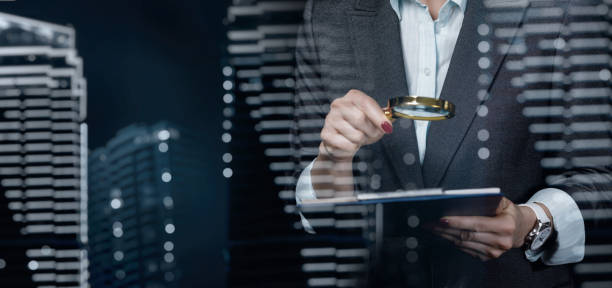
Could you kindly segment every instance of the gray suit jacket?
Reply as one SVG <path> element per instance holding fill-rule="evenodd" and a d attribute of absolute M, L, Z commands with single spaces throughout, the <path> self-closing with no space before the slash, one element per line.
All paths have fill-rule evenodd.
<path fill-rule="evenodd" d="M 585 32 L 569 31 L 572 23 L 586 21 L 575 14 L 567 13 L 567 1 L 539 1 L 530 4 L 526 1 L 484 1 L 468 1 L 464 20 L 440 98 L 456 103 L 456 116 L 449 120 L 431 123 L 428 131 L 426 156 L 422 165 L 418 161 L 418 150 L 414 128 L 408 119 L 395 122 L 395 132 L 379 142 L 364 148 L 358 153 L 359 160 L 369 164 L 366 171 L 361 171 L 360 190 L 388 191 L 429 187 L 459 188 L 480 187 L 500 187 L 507 197 L 516 203 L 524 202 L 539 189 L 556 186 L 570 193 L 577 191 L 602 191 L 610 188 L 610 147 L 579 152 L 571 149 L 547 149 L 548 140 L 571 142 L 576 135 L 567 131 L 536 130 L 549 124 L 561 124 L 571 128 L 573 121 L 609 123 L 609 93 L 600 97 L 556 98 L 558 91 L 567 96 L 583 88 L 609 88 L 609 79 L 586 81 L 576 71 L 597 71 L 610 68 L 608 63 L 565 64 L 559 65 L 542 60 L 560 56 L 568 58 L 574 54 L 572 49 L 548 49 L 545 44 L 560 45 L 554 39 L 563 38 L 568 47 L 574 38 L 595 39 L 608 37 L 606 30 Z M 388 0 L 317 0 L 307 3 L 305 21 L 297 47 L 297 80 L 296 115 L 301 124 L 324 119 L 332 100 L 343 95 L 350 89 L 361 89 L 385 107 L 389 98 L 408 94 L 400 36 L 399 21 Z M 418 282 L 401 276 L 407 271 L 395 270 L 395 275 L 373 276 L 379 287 L 433 286 L 494 287 L 571 287 L 571 274 L 567 265 L 547 266 L 526 261 L 522 250 L 515 248 L 494 261 L 483 263 L 432 240 L 424 251 L 426 261 L 420 263 Z M 321 139 L 299 136 L 318 134 L 321 127 L 314 125 L 297 125 L 298 142 L 306 162 L 312 158 Z M 590 132 L 594 139 L 611 139 L 610 129 Z M 479 50 L 478 45 L 483 41 L 490 43 L 490 51 Z M 485 130 L 489 132 L 486 140 L 479 139 L 478 132 Z M 490 65 L 478 65 L 481 57 L 488 57 Z M 558 16 L 542 16 L 548 11 L 562 11 Z M 591 107 L 594 111 L 581 113 L 578 107 Z M 374 176 L 378 185 L 371 185 Z M 603 47 L 600 53 L 610 53 Z"/>

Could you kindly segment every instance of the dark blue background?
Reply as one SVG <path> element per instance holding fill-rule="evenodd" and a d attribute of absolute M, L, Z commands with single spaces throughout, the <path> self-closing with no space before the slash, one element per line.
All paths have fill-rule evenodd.
<path fill-rule="evenodd" d="M 226 14 L 225 1 L 118 0 L 106 1 L 72 0 L 18 0 L 14 2 L 0 2 L 0 11 L 59 24 L 73 26 L 77 32 L 77 47 L 79 55 L 84 59 L 84 73 L 88 83 L 88 116 L 86 122 L 89 126 L 89 149 L 101 146 L 121 128 L 139 122 L 152 123 L 162 120 L 167 120 L 192 129 L 207 136 L 202 148 L 207 150 L 207 170 L 201 172 L 210 185 L 204 188 L 205 193 L 225 193 L 226 185 L 221 173 L 221 158 L 223 146 L 220 140 L 222 117 L 221 113 L 222 81 L 220 62 L 225 36 L 224 18 Z M 226 203 L 210 203 L 203 200 L 200 209 L 193 211 L 193 220 L 201 224 L 199 231 L 193 231 L 192 246 L 194 259 L 178 259 L 184 274 L 184 283 L 193 283 L 195 287 L 221 287 L 224 282 L 224 270 L 222 252 L 226 235 Z M 199 199 L 211 199 L 204 195 Z M 203 243 L 195 239 L 206 239 Z"/>

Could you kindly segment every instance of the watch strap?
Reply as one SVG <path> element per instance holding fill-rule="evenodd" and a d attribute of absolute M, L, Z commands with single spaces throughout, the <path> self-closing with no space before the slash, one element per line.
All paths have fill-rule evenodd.
<path fill-rule="evenodd" d="M 550 220 L 542 207 L 534 202 L 529 202 L 531 203 L 521 204 L 518 206 L 525 206 L 530 208 L 536 215 L 537 220 L 538 220 L 543 223 L 548 223 L 551 221 Z"/>

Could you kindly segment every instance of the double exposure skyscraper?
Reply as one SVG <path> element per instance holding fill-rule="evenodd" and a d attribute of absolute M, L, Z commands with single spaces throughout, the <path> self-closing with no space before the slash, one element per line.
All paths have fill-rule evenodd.
<path fill-rule="evenodd" d="M 0 177 L 2 192 L 0 199 L 0 219 L 3 228 L 0 234 L 0 278 L 4 287 L 85 287 L 87 282 L 87 254 L 84 246 L 87 242 L 87 160 L 85 156 L 87 144 L 87 127 L 85 123 L 86 83 L 83 77 L 83 60 L 78 56 L 75 46 L 75 29 L 7 14 L 0 12 Z"/>
<path fill-rule="evenodd" d="M 222 173 L 228 180 L 230 190 L 229 241 L 229 287 L 353 287 L 356 282 L 356 274 L 363 273 L 369 252 L 364 243 L 364 236 L 369 236 L 368 207 L 323 208 L 309 213 L 309 218 L 319 235 L 314 237 L 303 232 L 295 203 L 293 187 L 298 179 L 294 173 L 297 166 L 305 167 L 316 155 L 316 151 L 300 151 L 305 156 L 300 163 L 295 163 L 291 132 L 293 125 L 308 125 L 314 132 L 323 122 L 312 121 L 294 122 L 295 52 L 298 29 L 303 21 L 304 1 L 236 1 L 227 10 L 228 37 L 227 56 L 222 71 L 225 78 L 223 85 L 226 92 L 222 97 L 225 104 L 222 141 L 227 144 L 227 152 L 221 157 L 226 166 Z M 320 141 L 319 134 L 306 135 L 302 141 Z"/>
<path fill-rule="evenodd" d="M 205 186 L 200 175 L 203 163 L 201 156 L 204 152 L 197 144 L 196 137 L 185 130 L 166 123 L 162 122 L 151 126 L 141 125 L 132 125 L 121 130 L 105 146 L 94 150 L 90 155 L 90 195 L 89 199 L 90 271 L 92 287 L 178 287 L 182 272 L 177 267 L 181 245 L 177 235 L 183 235 L 180 239 L 190 239 L 186 223 L 199 222 L 190 215 L 181 219 L 181 208 L 188 203 L 195 193 L 201 193 Z"/>

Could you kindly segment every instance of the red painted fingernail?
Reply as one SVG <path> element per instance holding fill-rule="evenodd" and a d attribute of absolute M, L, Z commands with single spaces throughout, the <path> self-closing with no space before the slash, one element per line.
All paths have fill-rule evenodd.
<path fill-rule="evenodd" d="M 391 134 L 393 132 L 393 128 L 391 124 L 388 122 L 386 121 L 381 124 L 381 128 L 386 132 L 384 133 Z"/>

